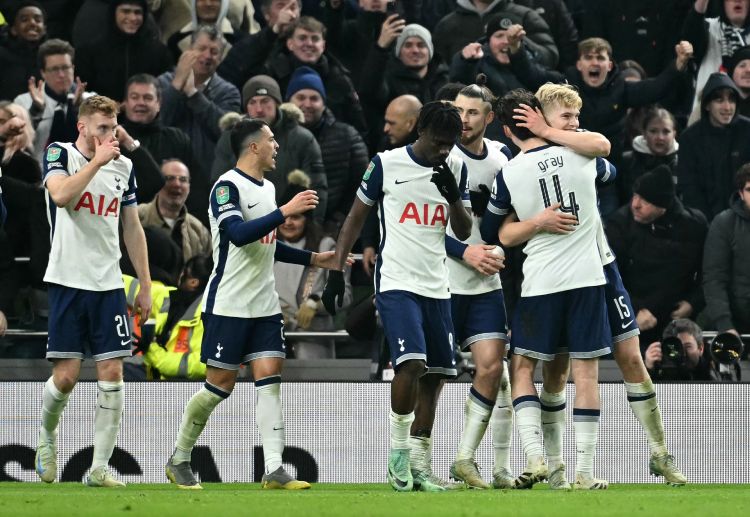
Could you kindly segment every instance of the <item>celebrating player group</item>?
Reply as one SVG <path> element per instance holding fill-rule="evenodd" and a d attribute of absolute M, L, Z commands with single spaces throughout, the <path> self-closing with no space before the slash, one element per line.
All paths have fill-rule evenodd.
<path fill-rule="evenodd" d="M 274 285 L 274 260 L 330 269 L 322 303 L 333 314 L 344 296 L 343 270 L 351 261 L 350 252 L 372 207 L 377 205 L 381 238 L 375 268 L 375 301 L 396 373 L 391 385 L 390 438 L 387 479 L 395 491 L 440 491 L 462 488 L 526 489 L 545 479 L 551 489 L 607 489 L 608 482 L 595 476 L 594 461 L 599 426 L 598 357 L 612 353 L 623 374 L 629 405 L 649 439 L 651 472 L 678 486 L 687 482 L 669 452 L 653 385 L 641 358 L 633 309 L 605 236 L 597 205 L 596 185 L 611 182 L 617 173 L 606 159 L 610 143 L 600 134 L 578 130 L 581 99 L 573 86 L 546 84 L 535 93 L 515 89 L 499 100 L 480 82 L 462 88 L 453 102 L 433 101 L 422 107 L 417 124 L 418 138 L 413 144 L 376 154 L 367 168 L 333 252 L 313 253 L 278 243 L 274 231 L 287 217 L 314 209 L 318 203 L 316 192 L 307 189 L 277 208 L 274 186 L 264 175 L 275 168 L 278 145 L 268 124 L 251 118 L 237 123 L 230 137 L 237 165 L 221 176 L 211 190 L 209 214 L 215 266 L 203 296 L 202 360 L 207 366 L 205 384 L 186 404 L 173 453 L 165 453 L 166 476 L 181 489 L 202 489 L 190 466 L 191 451 L 216 407 L 232 393 L 240 366 L 249 362 L 256 389 L 256 420 L 264 452 L 263 488 L 305 489 L 311 486 L 285 472 L 281 459 L 285 442 L 280 385 L 286 349 L 282 314 Z M 47 356 L 53 363 L 52 377 L 45 383 L 35 469 L 42 481 L 53 482 L 57 475 L 57 426 L 78 377 L 86 343 L 96 362 L 99 391 L 94 426 L 94 459 L 86 484 L 95 487 L 124 487 L 107 469 L 119 429 L 123 404 L 123 357 L 131 355 L 131 333 L 121 277 L 118 225 L 122 219 L 123 239 L 140 284 L 135 309 L 144 320 L 151 316 L 150 281 L 145 238 L 135 208 L 136 187 L 131 161 L 120 155 L 117 139 L 117 105 L 107 97 L 93 96 L 80 105 L 76 143 L 50 143 L 43 163 L 53 247 L 45 280 L 50 283 L 49 338 Z M 476 370 L 466 401 L 464 426 L 448 482 L 432 470 L 432 431 L 442 383 L 456 375 L 456 349 L 470 351 Z M 505 265 L 501 246 L 525 245 L 521 297 L 508 323 L 499 272 Z M 565 388 L 571 369 L 576 389 L 573 413 L 576 447 L 575 475 L 568 477 L 562 455 L 566 403 Z M 473 457 L 489 425 L 494 453 L 492 480 L 484 480 Z M 511 472 L 510 453 L 514 416 L 528 465 L 519 475 Z M 520 152 L 515 158 L 506 145 L 485 138 L 486 127 L 496 118 Z M 538 360 L 543 362 L 543 388 L 538 394 L 532 378 Z M 77 263 L 78 249 L 90 250 L 87 264 Z"/>

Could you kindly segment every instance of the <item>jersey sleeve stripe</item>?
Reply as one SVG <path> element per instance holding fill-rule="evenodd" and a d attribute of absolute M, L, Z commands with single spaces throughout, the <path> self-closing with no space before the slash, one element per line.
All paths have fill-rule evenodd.
<path fill-rule="evenodd" d="M 508 214 L 510 210 L 496 207 L 491 201 L 487 206 L 487 210 L 493 213 L 494 214 L 503 216 Z"/>
<path fill-rule="evenodd" d="M 216 221 L 216 225 L 220 225 L 222 221 L 226 220 L 228 217 L 233 216 L 237 216 L 241 218 L 242 220 L 243 216 L 243 215 L 241 211 L 237 210 L 231 210 L 220 214 Z"/>
<path fill-rule="evenodd" d="M 361 189 L 357 191 L 357 197 L 364 203 L 369 206 L 373 206 L 376 202 L 376 200 L 374 200 L 370 199 Z"/>

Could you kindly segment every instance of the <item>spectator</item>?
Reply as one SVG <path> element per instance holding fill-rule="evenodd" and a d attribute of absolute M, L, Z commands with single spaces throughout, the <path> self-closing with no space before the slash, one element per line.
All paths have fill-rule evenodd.
<path fill-rule="evenodd" d="M 192 33 L 202 25 L 210 25 L 215 27 L 224 37 L 227 43 L 224 49 L 225 54 L 233 44 L 249 34 L 248 29 L 252 29 L 256 33 L 260 28 L 253 18 L 254 10 L 251 0 L 179 0 L 171 3 L 175 5 L 173 9 L 166 9 L 162 14 L 162 20 L 171 24 L 181 19 L 184 24 L 179 30 L 175 31 L 169 29 L 170 35 L 163 35 L 172 54 L 176 59 L 186 50 L 190 47 Z M 230 20 L 230 9 L 232 9 L 235 19 L 240 12 L 246 26 L 245 30 L 241 30 L 241 26 L 235 28 Z M 178 17 L 172 11 L 179 9 L 186 15 Z M 188 8 L 186 13 L 184 7 Z"/>
<path fill-rule="evenodd" d="M 274 274 L 286 330 L 334 331 L 333 318 L 325 309 L 320 298 L 328 277 L 327 269 L 285 263 L 277 261 L 274 265 Z M 334 250 L 336 244 L 333 238 L 324 235 L 322 230 L 312 219 L 309 211 L 304 214 L 287 217 L 284 223 L 278 227 L 277 239 L 296 249 L 303 249 L 315 252 L 324 252 Z M 294 342 L 295 357 L 299 359 L 335 358 L 334 340 L 303 341 Z M 297 194 L 310 188 L 310 180 L 302 171 L 294 171 L 289 174 L 288 185 L 279 202 L 280 206 L 287 203 Z M 351 285 L 349 281 L 350 267 L 344 276 L 346 286 L 343 307 L 348 307 L 352 299 Z"/>
<path fill-rule="evenodd" d="M 732 195 L 730 207 L 716 216 L 712 222 L 707 236 L 703 259 L 703 286 L 706 302 L 706 313 L 718 332 L 730 331 L 737 334 L 750 333 L 750 255 L 750 164 L 744 164 L 735 175 L 735 191 Z"/>
<path fill-rule="evenodd" d="M 503 13 L 507 16 L 511 12 L 516 19 L 521 18 L 521 24 L 528 35 L 526 45 L 540 64 L 553 69 L 558 65 L 559 55 L 549 27 L 542 17 L 534 10 L 517 4 L 509 0 L 458 0 L 455 10 L 440 20 L 433 31 L 435 51 L 440 58 L 449 62 L 456 53 L 469 43 L 475 41 L 484 34 L 487 22 L 492 15 Z"/>
<path fill-rule="evenodd" d="M 680 39 L 680 33 L 692 0 L 618 0 L 596 1 L 586 0 L 587 5 L 583 20 L 583 38 L 599 37 L 607 40 L 615 50 L 615 57 L 619 60 L 634 60 L 642 65 L 649 76 L 656 76 L 672 61 L 672 49 Z M 694 40 L 687 36 L 681 38 L 696 44 Z"/>
<path fill-rule="evenodd" d="M 119 101 L 123 98 L 123 86 L 130 76 L 140 73 L 146 73 L 157 76 L 171 68 L 173 63 L 167 48 L 152 34 L 147 30 L 144 22 L 148 9 L 146 0 L 115 0 L 111 2 L 108 23 L 112 26 L 103 38 L 79 47 L 77 52 L 75 61 L 77 72 L 90 88 L 101 94 Z M 107 49 L 107 58 L 102 58 L 102 49 Z"/>
<path fill-rule="evenodd" d="M 327 208 L 327 182 L 319 145 L 310 131 L 301 126 L 296 118 L 296 114 L 290 114 L 289 110 L 281 108 L 282 98 L 279 86 L 273 78 L 263 75 L 259 75 L 248 81 L 241 92 L 247 116 L 264 120 L 270 127 L 279 146 L 276 158 L 276 168 L 272 171 L 266 171 L 265 177 L 275 185 L 277 202 L 286 189 L 288 173 L 295 169 L 301 169 L 312 179 L 312 188 L 318 192 L 319 203 L 313 214 L 316 221 L 322 224 Z M 216 180 L 221 174 L 234 167 L 236 160 L 230 141 L 230 131 L 241 117 L 233 115 L 223 119 L 223 133 L 216 147 L 216 156 L 212 169 L 212 180 Z M 301 114 L 295 106 L 291 105 L 292 109 Z"/>
<path fill-rule="evenodd" d="M 151 202 L 138 205 L 138 212 L 142 225 L 161 228 L 170 235 L 172 239 L 182 250 L 183 261 L 186 262 L 195 255 L 211 253 L 211 236 L 205 226 L 195 217 L 189 213 L 185 205 L 185 201 L 189 195 L 191 178 L 190 172 L 186 165 L 177 159 L 170 159 L 161 164 L 161 170 L 164 180 L 164 186 Z"/>
<path fill-rule="evenodd" d="M 706 355 L 702 329 L 694 322 L 688 319 L 680 318 L 673 321 L 664 329 L 662 340 L 669 338 L 677 338 L 682 346 L 682 358 L 675 363 L 662 355 L 662 341 L 653 342 L 649 345 L 644 355 L 644 362 L 653 380 L 688 381 L 707 381 L 722 382 L 723 377 L 719 374 L 717 366 Z"/>
<path fill-rule="evenodd" d="M 34 76 L 28 79 L 28 93 L 21 94 L 14 99 L 14 103 L 28 110 L 36 133 L 34 144 L 34 157 L 41 163 L 47 145 L 53 141 L 70 142 L 78 138 L 77 121 L 78 107 L 84 99 L 95 93 L 86 91 L 86 85 L 76 78 L 74 83 L 74 49 L 68 42 L 56 39 L 46 40 L 39 48 L 38 57 L 41 79 L 37 82 Z"/>
<path fill-rule="evenodd" d="M 234 85 L 240 90 L 246 82 L 256 75 L 265 73 L 264 64 L 275 45 L 279 44 L 279 36 L 287 34 L 291 27 L 297 20 L 300 14 L 299 0 L 260 0 L 261 9 L 266 25 L 258 32 L 235 43 L 229 51 L 218 69 L 219 74 Z"/>
<path fill-rule="evenodd" d="M 514 74 L 510 66 L 509 50 L 509 42 L 507 36 L 507 31 L 513 24 L 522 21 L 518 18 L 514 18 L 512 14 L 502 14 L 491 17 L 487 24 L 486 36 L 477 42 L 467 44 L 461 51 L 453 56 L 451 67 L 451 80 L 472 84 L 480 72 L 487 76 L 487 86 L 498 98 L 513 89 L 520 88 L 524 86 Z"/>
<path fill-rule="evenodd" d="M 170 380 L 179 379 L 201 380 L 205 378 L 206 365 L 200 361 L 201 343 L 203 335 L 202 310 L 201 301 L 213 267 L 212 255 L 196 255 L 186 262 L 178 281 L 178 287 L 169 291 L 169 297 L 159 306 L 155 301 L 156 312 L 163 314 L 164 304 L 169 305 L 165 316 L 157 319 L 154 338 L 144 346 L 144 362 L 147 368 L 147 378 L 152 379 Z"/>
<path fill-rule="evenodd" d="M 72 33 L 70 41 L 76 49 L 107 38 L 114 27 L 111 21 L 111 0 L 72 0 L 79 4 L 73 8 L 75 20 L 72 25 Z M 144 31 L 154 38 L 158 39 L 159 35 L 158 27 L 150 12 L 144 11 Z M 157 4 L 163 0 L 147 0 L 149 7 Z"/>
<path fill-rule="evenodd" d="M 43 7 L 37 0 L 25 0 L 17 4 L 15 8 L 8 13 L 7 22 L 9 26 L 8 37 L 0 47 L 0 68 L 3 72 L 0 76 L 0 100 L 12 99 L 26 91 L 29 77 L 38 76 L 38 69 L 37 55 L 39 46 L 46 38 L 46 13 Z"/>
<path fill-rule="evenodd" d="M 563 71 L 568 67 L 574 65 L 577 58 L 577 46 L 579 39 L 579 34 L 568 6 L 565 0 L 514 0 L 514 3 L 533 9 L 541 16 L 548 25 L 559 54 L 557 69 Z"/>
<path fill-rule="evenodd" d="M 333 55 L 326 51 L 326 27 L 314 18 L 303 16 L 292 24 L 289 35 L 283 45 L 279 44 L 275 45 L 265 62 L 266 73 L 277 81 L 282 91 L 285 91 L 293 73 L 299 66 L 309 66 L 319 74 L 327 91 L 327 105 L 338 119 L 350 124 L 362 133 L 366 133 L 366 123 L 358 95 L 351 80 L 349 71 Z"/>
<path fill-rule="evenodd" d="M 327 106 L 326 91 L 319 75 L 310 67 L 299 67 L 292 76 L 286 94 L 286 99 L 298 107 L 304 115 L 303 126 L 312 132 L 320 147 L 327 180 L 328 195 L 324 226 L 326 233 L 330 235 L 336 235 L 351 206 L 362 176 L 369 162 L 369 155 L 363 139 L 353 126 L 339 121 Z"/>
<path fill-rule="evenodd" d="M 715 73 L 710 76 L 704 88 L 701 103 L 701 118 L 685 130 L 681 136 L 677 170 L 679 188 L 685 205 L 695 208 L 703 212 L 709 221 L 720 212 L 729 207 L 729 199 L 734 190 L 733 183 L 734 172 L 743 164 L 750 161 L 750 119 L 736 114 L 737 103 L 740 97 L 738 88 L 725 73 Z"/>
<path fill-rule="evenodd" d="M 706 218 L 698 211 L 684 206 L 676 197 L 672 175 L 668 167 L 662 165 L 638 178 L 633 185 L 634 194 L 630 204 L 622 207 L 613 214 L 606 228 L 607 239 L 615 254 L 624 285 L 630 295 L 644 344 L 657 340 L 666 325 L 671 319 L 694 317 L 702 310 L 704 302 L 700 279 L 703 248 L 707 230 Z"/>
<path fill-rule="evenodd" d="M 746 117 L 750 117 L 750 46 L 739 49 L 735 52 L 728 70 L 728 74 L 732 79 L 739 90 L 740 97 L 738 101 L 738 110 L 739 114 Z"/>
<path fill-rule="evenodd" d="M 192 34 L 192 46 L 181 55 L 174 72 L 167 72 L 159 76 L 162 95 L 161 114 L 163 124 L 181 129 L 190 137 L 194 154 L 202 171 L 209 171 L 214 158 L 214 150 L 221 133 L 219 126 L 219 120 L 225 113 L 238 111 L 240 107 L 240 95 L 238 90 L 216 73 L 226 43 L 221 34 L 213 26 L 201 26 Z"/>
<path fill-rule="evenodd" d="M 174 158 L 185 164 L 191 173 L 190 192 L 186 204 L 188 211 L 207 224 L 208 195 L 209 185 L 208 170 L 201 170 L 194 158 L 190 138 L 180 129 L 164 125 L 160 114 L 162 98 L 160 84 L 156 78 L 148 74 L 137 74 L 128 79 L 124 89 L 125 93 L 117 135 L 122 153 L 133 161 L 138 187 L 138 199 L 140 203 L 151 201 L 164 185 L 160 166 L 165 160 Z"/>
<path fill-rule="evenodd" d="M 612 60 L 612 48 L 608 42 L 600 38 L 589 38 L 579 43 L 579 56 L 575 69 L 568 70 L 565 74 L 545 69 L 529 58 L 526 52 L 521 52 L 521 41 L 524 37 L 524 29 L 516 25 L 508 30 L 511 52 L 511 62 L 515 75 L 530 89 L 535 90 L 546 82 L 567 82 L 577 87 L 583 100 L 580 118 L 581 128 L 602 133 L 611 143 L 612 147 L 609 158 L 617 167 L 621 166 L 624 136 L 624 123 L 628 108 L 652 104 L 667 96 L 671 89 L 684 80 L 687 64 L 692 54 L 692 48 L 689 42 L 680 42 L 675 48 L 676 60 L 655 78 L 634 82 L 626 80 Z M 603 217 L 610 215 L 619 204 L 615 186 L 607 186 L 598 189 L 601 201 L 600 208 Z"/>
<path fill-rule="evenodd" d="M 637 178 L 663 164 L 669 168 L 676 182 L 676 170 L 679 145 L 675 139 L 676 135 L 676 121 L 674 116 L 664 108 L 654 106 L 645 112 L 640 134 L 633 139 L 633 149 L 623 154 L 622 166 L 617 177 L 621 205 L 626 202 L 633 196 L 633 183 Z"/>

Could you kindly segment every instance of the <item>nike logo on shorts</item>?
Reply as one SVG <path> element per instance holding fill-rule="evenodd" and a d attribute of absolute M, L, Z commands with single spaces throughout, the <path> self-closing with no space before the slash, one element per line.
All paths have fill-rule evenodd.
<path fill-rule="evenodd" d="M 121 346 L 125 346 L 131 343 L 131 340 L 129 339 L 127 340 L 121 340 Z"/>
<path fill-rule="evenodd" d="M 631 319 L 630 321 L 621 324 L 622 329 L 624 329 L 626 328 L 633 323 L 634 320 Z"/>

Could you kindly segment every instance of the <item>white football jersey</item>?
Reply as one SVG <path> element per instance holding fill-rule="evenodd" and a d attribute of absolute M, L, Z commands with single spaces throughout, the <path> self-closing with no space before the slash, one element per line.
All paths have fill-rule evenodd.
<path fill-rule="evenodd" d="M 431 179 L 434 172 L 432 166 L 418 160 L 409 146 L 379 153 L 370 161 L 357 194 L 361 201 L 371 206 L 378 202 L 381 238 L 375 270 L 374 280 L 377 293 L 394 290 L 403 290 L 427 297 L 439 299 L 450 298 L 450 294 L 445 247 L 445 235 L 449 214 L 449 206 Z M 450 154 L 446 161 L 453 172 L 463 198 L 468 199 L 465 164 Z"/>
<path fill-rule="evenodd" d="M 258 240 L 239 247 L 231 243 L 226 232 L 222 230 L 224 222 L 231 218 L 240 218 L 244 221 L 260 218 L 269 214 L 277 209 L 274 186 L 269 180 L 258 181 L 235 168 L 221 175 L 212 188 L 210 195 L 209 220 L 212 238 L 214 267 L 204 294 L 202 309 L 206 313 L 239 318 L 255 318 L 274 315 L 281 312 L 273 274 L 273 266 L 276 247 L 276 229 Z"/>
<path fill-rule="evenodd" d="M 571 234 L 540 233 L 531 238 L 525 246 L 524 252 L 527 256 L 523 269 L 522 297 L 536 296 L 584 287 L 602 285 L 605 281 L 599 249 L 598 230 L 600 224 L 595 181 L 610 182 L 615 176 L 615 169 L 605 159 L 585 157 L 565 147 L 546 145 L 520 154 L 508 162 L 496 179 L 488 209 L 496 214 L 504 215 L 513 208 L 521 221 L 528 219 L 555 203 L 562 204 L 560 210 L 573 214 L 578 218 L 578 224 Z"/>
<path fill-rule="evenodd" d="M 49 194 L 46 198 L 51 244 L 48 266 L 44 277 L 44 281 L 74 288 L 95 291 L 105 291 L 124 287 L 119 263 L 120 254 L 119 227 L 121 206 L 136 206 L 136 183 L 132 163 L 128 158 L 121 156 L 101 167 L 84 189 L 80 196 L 63 207 L 57 207 Z M 43 161 L 44 185 L 54 175 L 73 176 L 90 161 L 71 143 L 54 142 L 48 146 Z"/>
<path fill-rule="evenodd" d="M 467 182 L 469 191 L 479 191 L 478 185 L 485 185 L 490 191 L 497 174 L 512 156 L 510 149 L 500 142 L 484 139 L 484 155 L 475 155 L 458 144 L 452 149 L 451 154 L 458 159 L 463 160 L 467 168 Z M 488 276 L 480 273 L 463 261 L 449 256 L 448 265 L 451 292 L 455 294 L 463 294 L 468 295 L 481 294 L 502 288 L 499 274 Z M 472 212 L 470 216 L 472 220 L 471 236 L 463 242 L 470 245 L 475 244 L 484 244 L 479 230 L 482 218 L 477 216 Z M 452 230 L 449 226 L 447 230 L 449 236 L 456 237 Z M 471 205 L 469 201 L 465 201 L 467 208 L 471 211 Z"/>

